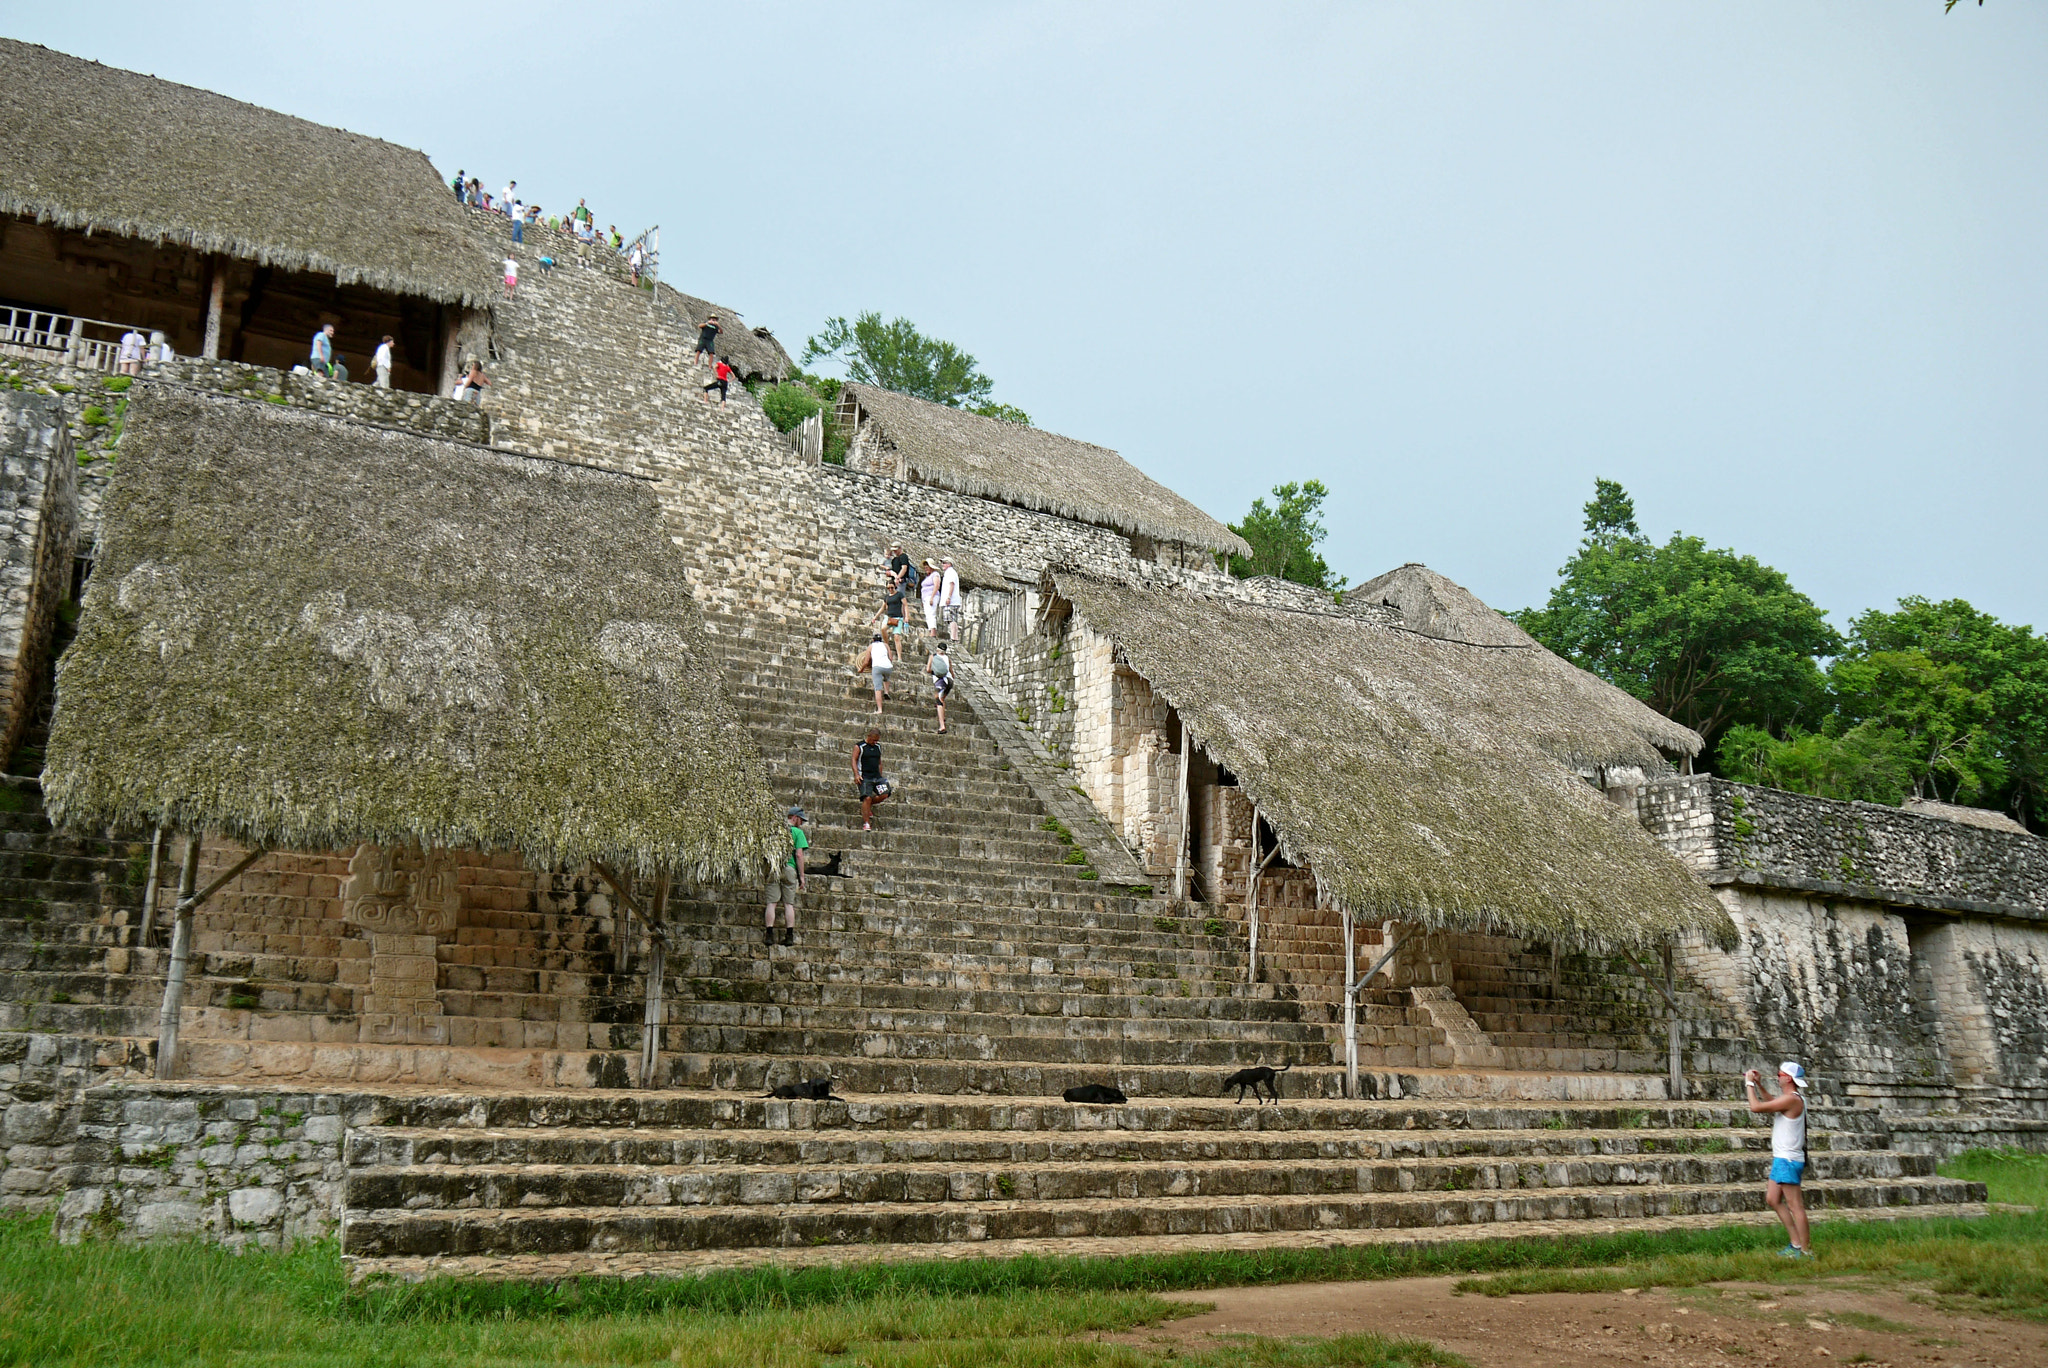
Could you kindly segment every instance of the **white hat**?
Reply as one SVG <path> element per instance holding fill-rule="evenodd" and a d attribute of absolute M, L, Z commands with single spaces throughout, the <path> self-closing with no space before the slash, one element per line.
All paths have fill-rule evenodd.
<path fill-rule="evenodd" d="M 1796 1061 L 1785 1061 L 1780 1064 L 1778 1071 L 1780 1075 L 1789 1076 L 1793 1081 L 1796 1087 L 1803 1090 L 1807 1087 L 1807 1081 L 1803 1069 Z"/>

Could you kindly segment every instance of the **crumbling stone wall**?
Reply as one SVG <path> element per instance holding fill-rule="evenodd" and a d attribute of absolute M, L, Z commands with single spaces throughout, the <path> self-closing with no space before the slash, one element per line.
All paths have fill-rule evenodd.
<path fill-rule="evenodd" d="M 343 1151 L 347 1126 L 368 1122 L 375 1100 L 360 1094 L 336 1094 L 294 1089 L 273 1091 L 226 1090 L 202 1085 L 144 1091 L 98 1086 L 70 1106 L 76 1117 L 54 1232 L 65 1243 L 101 1235 L 146 1239 L 201 1234 L 230 1248 L 279 1248 L 333 1234 L 342 1205 Z"/>
<path fill-rule="evenodd" d="M 1687 973 L 1711 991 L 1768 1052 L 1794 1057 L 1849 1092 L 1903 1107 L 1975 1106 L 2048 1113 L 2048 842 L 2027 834 L 1997 831 L 1866 803 L 1845 803 L 1698 776 L 1653 780 L 1638 793 L 1638 811 L 1647 828 L 1714 886 L 1742 933 L 1735 954 L 1696 944 L 1683 952 Z"/>
<path fill-rule="evenodd" d="M 60 604 L 69 597 L 72 559 L 77 532 L 77 467 L 62 407 L 53 396 L 0 391 L 0 519 L 6 522 L 5 556 L 0 556 L 0 697 L 5 709 L 0 725 L 0 756 L 11 755 L 28 725 L 42 689 Z"/>

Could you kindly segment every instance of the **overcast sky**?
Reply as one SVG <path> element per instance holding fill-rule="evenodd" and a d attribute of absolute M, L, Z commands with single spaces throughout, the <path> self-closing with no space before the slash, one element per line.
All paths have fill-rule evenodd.
<path fill-rule="evenodd" d="M 1330 486 L 1328 559 L 1353 580 L 1420 559 L 1505 609 L 1542 600 L 1574 544 L 1595 476 L 1621 479 L 1653 536 L 1684 530 L 1776 564 L 1838 621 L 1909 594 L 1954 598 L 2048 629 L 2044 177 L 2048 162 L 2048 8 L 2019 0 L 1942 11 L 1941 0 L 1660 4 L 1059 5 L 382 5 L 47 4 L 0 0 L 0 32 L 409 145 L 560 209 L 580 196 L 627 233 L 662 224 L 665 278 L 772 328 L 794 354 L 826 316 L 876 308 L 964 346 L 1039 426 L 1110 446 L 1227 522 L 1275 482 L 1314 477 Z"/>

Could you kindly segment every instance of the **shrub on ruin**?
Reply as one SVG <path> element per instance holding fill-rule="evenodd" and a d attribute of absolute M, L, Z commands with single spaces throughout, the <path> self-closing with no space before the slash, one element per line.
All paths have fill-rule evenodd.
<path fill-rule="evenodd" d="M 780 432 L 789 432 L 822 409 L 822 400 L 804 386 L 794 383 L 784 383 L 770 388 L 760 398 L 762 410 Z"/>

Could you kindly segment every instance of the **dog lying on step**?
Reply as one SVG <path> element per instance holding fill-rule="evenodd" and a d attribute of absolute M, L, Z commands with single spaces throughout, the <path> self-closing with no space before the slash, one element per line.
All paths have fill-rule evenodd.
<path fill-rule="evenodd" d="M 1238 1096 L 1234 1105 L 1240 1105 L 1246 1088 L 1250 1088 L 1256 1101 L 1262 1106 L 1265 1099 L 1260 1092 L 1261 1084 L 1270 1091 L 1274 1102 L 1281 1100 L 1277 1084 L 1278 1075 L 1292 1068 L 1290 1063 L 1277 1070 L 1263 1065 L 1250 1067 L 1233 1074 L 1224 1081 L 1221 1092 L 1227 1093 L 1234 1087 L 1238 1089 Z"/>
<path fill-rule="evenodd" d="M 830 1078 L 820 1078 L 787 1084 L 775 1088 L 764 1097 L 784 1100 L 845 1101 L 833 1095 L 834 1080 Z"/>
<path fill-rule="evenodd" d="M 1112 1085 L 1085 1084 L 1067 1088 L 1063 1094 L 1064 1100 L 1069 1103 L 1092 1104 L 1123 1104 L 1128 1101 L 1126 1094 Z"/>
<path fill-rule="evenodd" d="M 836 852 L 829 859 L 821 862 L 813 861 L 808 864 L 806 872 L 807 877 L 850 877 L 850 871 L 845 870 L 842 865 L 846 852 Z"/>

